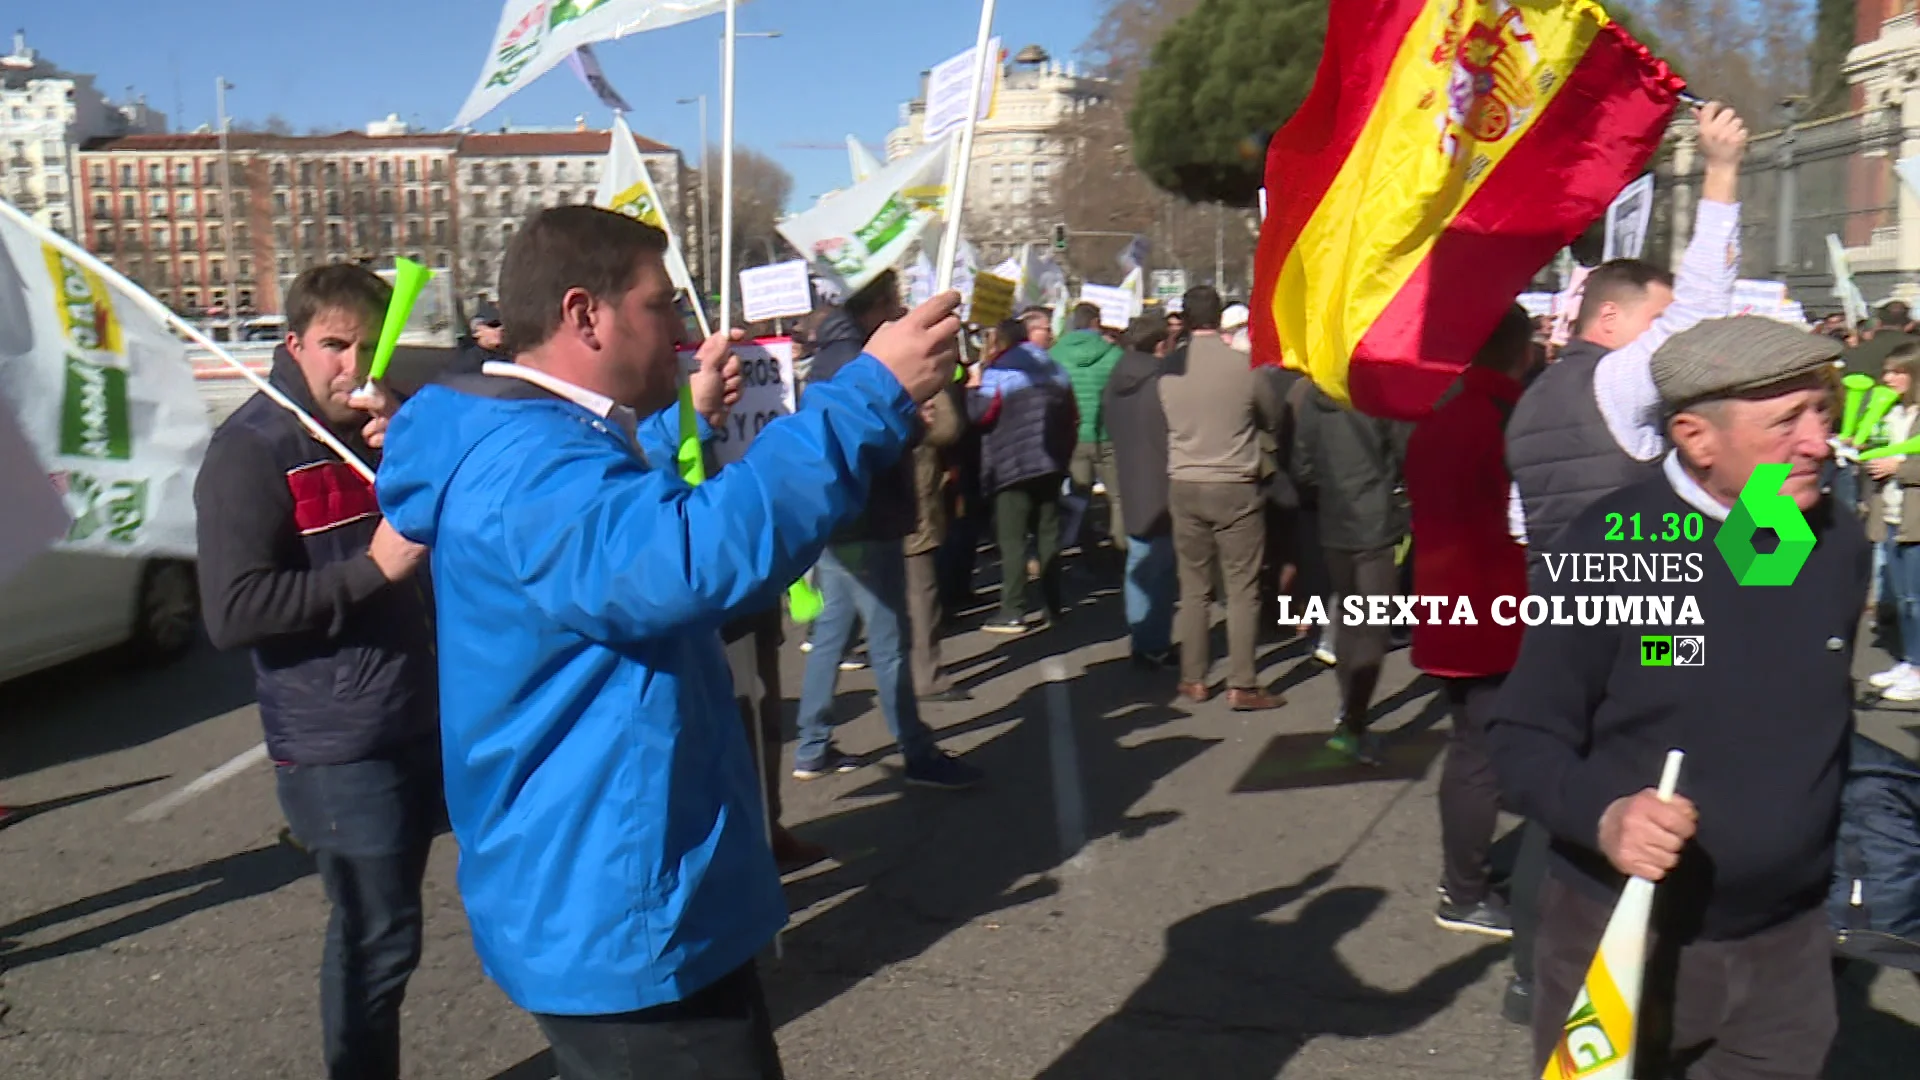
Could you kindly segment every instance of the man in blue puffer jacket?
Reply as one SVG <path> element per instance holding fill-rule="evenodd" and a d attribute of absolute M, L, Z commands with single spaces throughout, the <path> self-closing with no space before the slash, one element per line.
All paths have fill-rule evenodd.
<path fill-rule="evenodd" d="M 479 955 L 489 975 L 542 1025 L 566 1080 L 624 1076 L 638 1062 L 650 1077 L 779 1077 L 778 1055 L 753 960 L 786 921 L 786 906 L 764 832 L 753 762 L 735 704 L 718 628 L 733 615 L 766 607 L 818 557 L 831 531 L 860 507 L 873 474 L 898 462 L 915 430 L 918 403 L 938 392 L 953 370 L 957 296 L 948 293 L 878 331 L 861 358 L 810 391 L 800 413 L 767 425 L 744 457 L 695 490 L 676 476 L 673 451 L 679 329 L 661 232 L 609 211 L 574 205 L 543 211 L 515 236 L 504 261 L 499 301 L 514 362 L 488 364 L 481 375 L 421 390 L 394 419 L 377 488 L 383 510 L 400 534 L 431 547 L 438 594 L 443 740 L 449 812 L 462 852 L 458 878 Z M 740 379 L 723 338 L 702 345 L 692 398 L 706 425 L 723 421 Z"/>

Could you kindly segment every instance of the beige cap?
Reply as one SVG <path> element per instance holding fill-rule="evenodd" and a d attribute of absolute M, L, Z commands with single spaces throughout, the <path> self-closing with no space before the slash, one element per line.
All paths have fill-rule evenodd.
<path fill-rule="evenodd" d="M 1824 370 L 1830 371 L 1843 352 L 1840 343 L 1825 335 L 1818 335 L 1764 317 L 1740 316 L 1705 321 L 1674 336 L 1658 349 L 1651 362 L 1651 373 L 1665 412 L 1671 414 L 1688 405 L 1747 393 Z"/>

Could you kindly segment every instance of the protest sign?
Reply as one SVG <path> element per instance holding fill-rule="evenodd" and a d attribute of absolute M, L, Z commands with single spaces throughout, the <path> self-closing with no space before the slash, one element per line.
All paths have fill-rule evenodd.
<path fill-rule="evenodd" d="M 1593 269 L 1575 264 L 1568 273 L 1566 286 L 1555 298 L 1552 314 L 1552 323 L 1549 342 L 1556 347 L 1566 346 L 1572 339 L 1573 327 L 1583 301 L 1585 281 Z"/>
<path fill-rule="evenodd" d="M 974 276 L 969 321 L 978 326 L 994 326 L 1012 317 L 1015 283 L 991 273 L 979 273 Z"/>
<path fill-rule="evenodd" d="M 881 273 L 900 264 L 907 253 L 945 213 L 951 140 L 925 146 L 911 155 L 888 164 L 867 181 L 817 203 L 814 208 L 781 220 L 777 231 L 824 276 L 832 278 L 848 295 L 857 292 Z"/>
<path fill-rule="evenodd" d="M 945 137 L 962 126 L 967 121 L 967 103 L 975 69 L 975 49 L 970 49 L 935 66 L 928 75 L 922 140 L 932 142 Z M 976 119 L 984 120 L 991 116 L 993 97 L 998 81 L 997 76 L 991 75 L 982 83 Z M 988 55 L 996 59 L 1002 52 L 1001 39 L 995 37 L 988 43 Z"/>
<path fill-rule="evenodd" d="M 89 267 L 86 255 L 7 206 L 0 208 L 0 408 L 11 407 L 40 474 L 63 499 L 71 524 L 59 545 L 66 550 L 116 555 L 192 557 L 196 551 L 193 487 L 211 432 L 185 347 L 152 312 L 153 300 L 135 296 Z"/>
<path fill-rule="evenodd" d="M 1153 296 L 1164 305 L 1183 297 L 1189 285 L 1186 271 L 1178 269 L 1152 271 L 1151 286 Z"/>
<path fill-rule="evenodd" d="M 1654 207 L 1654 179 L 1652 174 L 1646 174 L 1629 183 L 1609 207 L 1606 213 L 1603 262 L 1618 259 L 1639 259 L 1643 253 Z"/>
<path fill-rule="evenodd" d="M 793 414 L 797 407 L 792 341 L 788 337 L 762 339 L 736 346 L 733 350 L 741 365 L 742 384 L 740 401 L 732 408 L 725 430 L 716 430 L 709 446 L 716 464 L 721 467 L 741 459 L 754 439 L 767 424 L 780 417 Z M 695 369 L 694 352 L 683 351 L 679 355 L 684 374 Z"/>
<path fill-rule="evenodd" d="M 1116 329 L 1125 329 L 1133 318 L 1136 298 L 1129 289 L 1121 287 L 1083 284 L 1080 293 L 1080 302 L 1092 304 L 1100 309 L 1101 326 Z"/>
<path fill-rule="evenodd" d="M 808 315 L 813 309 L 807 261 L 798 259 L 771 265 L 741 270 L 740 283 L 744 318 L 748 323 Z"/>

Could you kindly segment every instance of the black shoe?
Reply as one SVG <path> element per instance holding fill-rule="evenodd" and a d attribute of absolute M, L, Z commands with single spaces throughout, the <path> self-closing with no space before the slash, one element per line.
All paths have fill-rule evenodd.
<path fill-rule="evenodd" d="M 1028 627 L 1024 619 L 1010 616 L 1000 616 L 989 620 L 980 627 L 984 632 L 1006 635 L 1018 635 L 1028 632 Z"/>
<path fill-rule="evenodd" d="M 1510 979 L 1503 997 L 1502 1015 L 1508 1022 L 1525 1027 L 1531 1025 L 1533 1006 L 1533 988 L 1531 982 L 1516 976 Z"/>
<path fill-rule="evenodd" d="M 1131 658 L 1133 666 L 1137 669 L 1143 671 L 1156 672 L 1168 669 L 1177 664 L 1177 656 L 1171 649 L 1159 652 L 1133 652 Z"/>
<path fill-rule="evenodd" d="M 1508 941 L 1513 935 L 1511 919 L 1507 911 L 1490 898 L 1471 905 L 1459 904 L 1443 893 L 1435 914 L 1436 924 L 1451 931 L 1475 934 Z"/>
<path fill-rule="evenodd" d="M 961 791 L 975 786 L 984 779 L 984 772 L 938 750 L 926 759 L 907 763 L 904 773 L 906 784 L 950 791 Z"/>
<path fill-rule="evenodd" d="M 965 690 L 954 687 L 948 689 L 918 696 L 920 701 L 931 703 L 959 703 L 969 701 L 973 699 L 971 694 Z"/>

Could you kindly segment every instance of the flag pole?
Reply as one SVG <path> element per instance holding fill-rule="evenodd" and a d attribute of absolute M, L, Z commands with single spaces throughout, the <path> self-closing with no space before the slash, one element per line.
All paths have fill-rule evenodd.
<path fill-rule="evenodd" d="M 122 292 L 147 313 L 207 350 L 223 363 L 232 368 L 275 403 L 288 411 L 319 441 L 337 454 L 371 485 L 376 474 L 328 429 L 266 380 L 260 377 L 203 332 L 183 319 L 125 276 L 67 238 L 42 227 L 5 200 L 0 200 L 0 213 Z"/>
<path fill-rule="evenodd" d="M 948 226 L 943 236 L 936 271 L 936 295 L 952 288 L 967 186 L 970 173 L 970 162 L 979 110 L 979 101 L 989 66 L 996 58 L 988 56 L 996 0 L 983 0 L 975 51 L 975 62 L 966 109 L 966 119 L 961 131 L 957 154 L 959 161 L 957 177 L 948 194 Z"/>
<path fill-rule="evenodd" d="M 720 275 L 720 334 L 729 337 L 733 326 L 730 298 L 732 292 L 734 213 L 735 63 L 737 28 L 737 0 L 726 0 L 722 72 L 722 184 Z"/>

